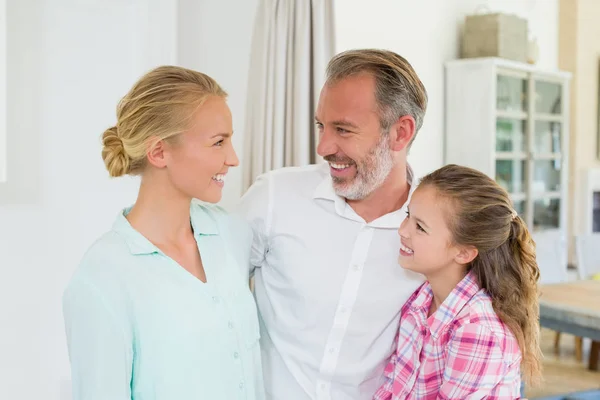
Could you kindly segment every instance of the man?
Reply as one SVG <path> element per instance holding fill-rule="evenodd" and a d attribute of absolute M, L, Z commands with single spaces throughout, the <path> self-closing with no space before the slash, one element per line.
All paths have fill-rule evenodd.
<path fill-rule="evenodd" d="M 339 54 L 330 61 L 316 112 L 316 123 L 320 137 L 317 151 L 328 163 L 306 167 L 286 168 L 262 175 L 242 198 L 241 211 L 254 229 L 251 263 L 255 270 L 255 293 L 260 313 L 262 350 L 267 398 L 280 400 L 321 400 L 370 399 L 383 381 L 383 370 L 392 351 L 402 305 L 423 281 L 422 276 L 402 269 L 397 263 L 400 242 L 397 231 L 405 216 L 406 206 L 415 187 L 413 173 L 407 162 L 407 152 L 422 123 L 427 103 L 426 90 L 411 66 L 404 58 L 392 52 L 377 50 L 356 50 Z"/>

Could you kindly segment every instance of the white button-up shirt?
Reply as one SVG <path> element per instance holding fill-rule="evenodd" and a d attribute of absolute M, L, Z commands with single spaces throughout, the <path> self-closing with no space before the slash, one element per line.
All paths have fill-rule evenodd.
<path fill-rule="evenodd" d="M 403 269 L 398 265 L 399 245 L 398 229 L 405 216 L 406 207 L 367 223 L 340 197 L 335 194 L 327 164 L 295 168 L 285 168 L 262 175 L 242 198 L 240 210 L 253 227 L 254 237 L 250 262 L 255 271 L 255 294 L 260 314 L 262 355 L 267 398 L 281 400 L 351 400 L 371 399 L 383 380 L 383 370 L 392 351 L 402 305 L 424 280 L 423 276 Z M 409 183 L 413 180 L 409 167 Z M 411 195 L 416 185 L 411 183 Z"/>

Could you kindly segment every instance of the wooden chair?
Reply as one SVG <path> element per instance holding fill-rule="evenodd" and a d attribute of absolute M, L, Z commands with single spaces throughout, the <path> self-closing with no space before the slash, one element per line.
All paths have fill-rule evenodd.
<path fill-rule="evenodd" d="M 600 280 L 600 233 L 595 234 L 579 235 L 575 237 L 575 246 L 579 279 L 596 279 Z M 590 352 L 589 369 L 594 370 L 598 370 L 599 366 L 600 352 L 600 342 L 596 341 L 592 341 Z M 581 337 L 577 339 L 576 346 L 576 357 L 580 362 L 583 357 L 582 350 L 583 346 Z"/>

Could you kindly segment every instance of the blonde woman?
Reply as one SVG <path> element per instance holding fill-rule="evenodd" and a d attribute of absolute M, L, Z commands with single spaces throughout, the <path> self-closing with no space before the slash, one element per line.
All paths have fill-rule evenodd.
<path fill-rule="evenodd" d="M 201 73 L 177 67 L 165 66 L 151 71 L 140 79 L 117 106 L 117 125 L 104 131 L 102 156 L 110 176 L 141 175 L 141 186 L 135 204 L 119 213 L 111 230 L 99 238 L 86 253 L 64 294 L 63 305 L 75 400 L 109 399 L 113 400 L 264 399 L 259 346 L 259 331 L 255 303 L 248 286 L 248 261 L 252 231 L 213 204 L 220 200 L 225 177 L 229 169 L 239 164 L 231 142 L 232 121 L 224 90 L 211 78 Z"/>

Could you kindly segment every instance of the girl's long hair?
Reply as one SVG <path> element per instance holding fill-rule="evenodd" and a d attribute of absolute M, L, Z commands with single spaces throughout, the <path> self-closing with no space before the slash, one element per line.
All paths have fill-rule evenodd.
<path fill-rule="evenodd" d="M 455 244 L 473 246 L 478 249 L 478 254 L 468 267 L 476 276 L 480 285 L 490 295 L 495 312 L 516 337 L 522 354 L 522 369 L 526 381 L 531 384 L 537 384 L 541 377 L 541 352 L 539 344 L 540 327 L 539 322 L 538 290 L 539 270 L 536 260 L 535 244 L 523 220 L 515 212 L 508 193 L 488 176 L 474 169 L 455 165 L 448 165 L 422 178 L 421 186 L 433 186 L 439 196 L 448 200 L 452 211 L 447 219 Z"/>

